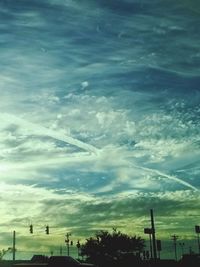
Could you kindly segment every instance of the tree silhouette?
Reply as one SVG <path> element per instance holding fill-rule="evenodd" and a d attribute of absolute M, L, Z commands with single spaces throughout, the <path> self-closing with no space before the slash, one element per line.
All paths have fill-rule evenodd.
<path fill-rule="evenodd" d="M 3 258 L 6 254 L 8 252 L 12 252 L 13 250 L 10 246 L 9 248 L 0 250 L 0 261 L 4 259 Z"/>
<path fill-rule="evenodd" d="M 96 233 L 95 237 L 91 237 L 87 239 L 85 244 L 81 248 L 81 255 L 86 256 L 88 260 L 99 265 L 113 264 L 113 262 L 118 262 L 123 260 L 125 254 L 130 253 L 134 256 L 139 253 L 143 251 L 144 245 L 144 240 L 139 237 L 134 236 L 132 237 L 127 235 L 120 232 L 115 229 L 113 229 L 112 233 L 105 231 L 100 231 Z"/>

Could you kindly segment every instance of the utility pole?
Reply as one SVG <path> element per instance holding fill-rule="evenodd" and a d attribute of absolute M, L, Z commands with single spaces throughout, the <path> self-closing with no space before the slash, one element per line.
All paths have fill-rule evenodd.
<path fill-rule="evenodd" d="M 62 256 L 62 246 L 60 246 L 60 256 Z"/>
<path fill-rule="evenodd" d="M 185 243 L 184 242 L 180 242 L 179 244 L 181 248 L 182 256 L 184 255 L 184 249 Z"/>
<path fill-rule="evenodd" d="M 174 234 L 175 235 L 171 236 L 172 238 L 173 244 L 174 242 L 174 247 L 175 259 L 177 262 L 177 243 L 176 242 L 178 238 L 178 236 Z"/>
<path fill-rule="evenodd" d="M 67 256 L 69 256 L 69 240 L 70 242 L 69 237 L 71 234 L 72 233 L 67 233 L 66 236 L 65 242 L 67 246 Z"/>
<path fill-rule="evenodd" d="M 200 233 L 200 226 L 198 225 L 195 226 L 195 231 L 197 235 L 198 249 L 199 255 L 200 253 L 200 239 L 199 235 Z"/>
<path fill-rule="evenodd" d="M 78 259 L 80 255 L 80 250 L 81 244 L 80 246 L 80 241 L 78 239 L 77 243 L 76 247 L 77 246 Z"/>
<path fill-rule="evenodd" d="M 158 253 L 158 259 L 160 259 L 160 253 L 162 249 L 161 242 L 161 240 L 156 240 L 157 249 Z"/>
<path fill-rule="evenodd" d="M 155 228 L 154 222 L 153 209 L 151 209 L 150 212 L 151 218 L 151 222 L 152 236 L 153 253 L 153 257 L 155 261 L 157 258 L 157 254 L 156 243 Z"/>
<path fill-rule="evenodd" d="M 145 234 L 149 234 L 149 241 L 150 255 L 151 260 L 153 258 L 152 249 L 152 238 L 151 237 L 152 233 L 152 229 L 150 228 L 144 228 L 144 232 Z"/>
<path fill-rule="evenodd" d="M 12 247 L 13 253 L 13 263 L 15 260 L 16 246 L 16 233 L 17 232 L 13 231 L 13 249 Z"/>

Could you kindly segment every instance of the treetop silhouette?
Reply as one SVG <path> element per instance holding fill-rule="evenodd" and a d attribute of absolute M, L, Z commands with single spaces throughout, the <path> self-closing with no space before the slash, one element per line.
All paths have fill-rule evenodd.
<path fill-rule="evenodd" d="M 145 244 L 144 246 L 144 241 L 141 237 L 133 236 L 129 236 L 126 234 L 122 233 L 116 229 L 112 229 L 114 230 L 110 233 L 111 232 L 100 230 L 102 231 L 97 232 L 95 236 L 88 239 L 87 239 L 85 244 L 81 246 L 81 255 L 86 257 L 89 261 L 97 263 L 102 263 L 102 261 L 111 261 L 116 260 L 116 261 L 122 258 L 125 253 L 131 253 L 135 255 L 143 251 Z"/>

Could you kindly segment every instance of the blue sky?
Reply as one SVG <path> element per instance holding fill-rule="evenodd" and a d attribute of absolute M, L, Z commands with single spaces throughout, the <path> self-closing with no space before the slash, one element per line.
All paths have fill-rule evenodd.
<path fill-rule="evenodd" d="M 199 4 L 195 1 L 165 1 L 125 0 L 121 1 L 35 0 L 28 1 L 22 0 L 0 0 L 0 59 L 1 63 L 0 82 L 1 93 L 0 104 L 0 151 L 1 231 L 0 244 L 2 248 L 10 247 L 12 230 L 17 230 L 18 251 L 48 251 L 63 244 L 65 232 L 71 232 L 75 243 L 79 238 L 82 242 L 98 230 L 116 228 L 129 234 L 137 234 L 144 237 L 143 228 L 149 226 L 149 209 L 154 208 L 155 212 L 158 238 L 169 241 L 172 234 L 177 233 L 181 240 L 195 240 L 194 226 L 199 223 L 199 203 L 200 109 L 200 61 Z M 51 235 L 47 237 L 44 233 L 44 227 L 49 223 Z M 31 222 L 34 226 L 34 234 L 30 236 L 28 227 Z"/>

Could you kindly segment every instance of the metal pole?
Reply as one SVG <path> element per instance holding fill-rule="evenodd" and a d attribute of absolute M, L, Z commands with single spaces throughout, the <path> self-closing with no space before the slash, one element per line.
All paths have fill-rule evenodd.
<path fill-rule="evenodd" d="M 176 240 L 177 242 L 178 236 L 177 235 L 173 235 L 172 238 L 172 239 L 174 243 L 174 247 L 175 259 L 177 262 L 177 245 Z"/>
<path fill-rule="evenodd" d="M 184 255 L 184 246 L 185 244 L 186 243 L 183 242 L 179 243 L 179 244 L 181 248 L 182 256 Z"/>
<path fill-rule="evenodd" d="M 153 251 L 153 257 L 155 261 L 157 258 L 156 242 L 155 232 L 154 219 L 153 213 L 153 209 L 150 210 L 151 220 L 152 235 Z"/>
<path fill-rule="evenodd" d="M 69 256 L 69 243 L 70 239 L 69 241 L 69 236 L 72 234 L 68 233 L 66 235 L 66 240 L 65 240 L 67 247 L 67 256 Z"/>
<path fill-rule="evenodd" d="M 62 256 L 62 246 L 60 246 L 60 256 Z"/>
<path fill-rule="evenodd" d="M 69 243 L 67 243 L 67 254 L 69 257 Z"/>
<path fill-rule="evenodd" d="M 200 226 L 199 225 L 195 225 L 195 231 L 197 235 L 198 249 L 199 255 L 200 253 L 200 241 L 199 237 L 200 231 Z"/>
<path fill-rule="evenodd" d="M 15 257 L 16 247 L 16 233 L 17 232 L 13 231 L 13 263 L 15 261 Z"/>
<path fill-rule="evenodd" d="M 158 259 L 160 259 L 160 251 L 158 251 Z"/>
<path fill-rule="evenodd" d="M 152 241 L 151 234 L 149 234 L 150 246 L 150 254 L 151 260 L 153 258 L 152 247 Z"/>
<path fill-rule="evenodd" d="M 177 253 L 176 242 L 174 242 L 175 255 L 175 258 L 177 262 Z"/>
<path fill-rule="evenodd" d="M 80 252 L 80 245 L 81 247 L 80 242 L 78 239 L 77 244 L 77 248 L 78 258 L 79 260 Z"/>

